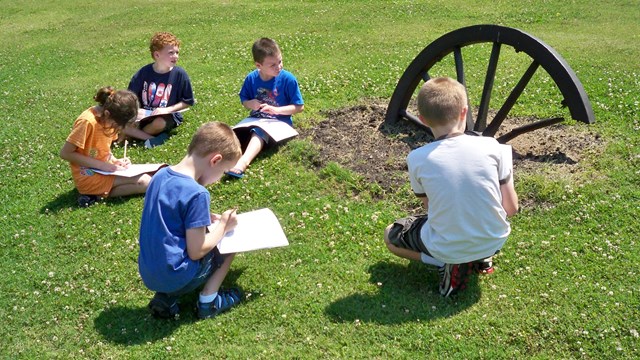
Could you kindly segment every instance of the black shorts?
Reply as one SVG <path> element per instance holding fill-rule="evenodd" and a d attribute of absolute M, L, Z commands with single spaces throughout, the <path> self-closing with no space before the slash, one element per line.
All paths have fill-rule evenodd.
<path fill-rule="evenodd" d="M 177 127 L 179 125 L 178 124 L 174 118 L 173 114 L 165 114 L 163 115 L 159 115 L 158 117 L 160 116 L 164 118 L 165 122 L 166 122 L 165 127 L 162 132 L 167 132 Z M 157 118 L 152 116 L 146 118 L 142 120 L 138 123 L 138 128 L 142 130 L 143 128 L 152 122 Z"/>
<path fill-rule="evenodd" d="M 424 244 L 421 238 L 421 229 L 428 219 L 427 215 L 423 215 L 419 216 L 411 216 L 399 219 L 394 222 L 388 234 L 388 238 L 390 243 L 398 247 L 424 253 L 430 256 L 432 256 Z"/>

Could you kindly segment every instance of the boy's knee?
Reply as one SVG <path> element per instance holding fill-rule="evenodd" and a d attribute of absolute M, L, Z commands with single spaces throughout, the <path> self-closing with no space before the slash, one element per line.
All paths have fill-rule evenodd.
<path fill-rule="evenodd" d="M 147 133 L 152 135 L 156 135 L 162 132 L 163 132 L 167 125 L 167 120 L 160 116 L 158 116 L 150 123 L 144 127 L 143 131 Z"/>
<path fill-rule="evenodd" d="M 384 231 L 384 241 L 387 245 L 390 244 L 389 235 L 390 232 L 393 226 L 393 224 L 391 224 L 387 226 Z"/>
<path fill-rule="evenodd" d="M 138 185 L 143 187 L 146 189 L 148 186 L 151 180 L 151 176 L 149 174 L 145 174 L 141 176 L 140 176 L 137 182 Z"/>

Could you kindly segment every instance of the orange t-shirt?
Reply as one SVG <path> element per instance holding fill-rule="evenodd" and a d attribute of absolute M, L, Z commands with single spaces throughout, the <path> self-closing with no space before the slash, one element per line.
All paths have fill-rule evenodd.
<path fill-rule="evenodd" d="M 82 154 L 101 161 L 108 162 L 111 153 L 110 148 L 113 141 L 117 139 L 117 133 L 107 129 L 97 121 L 95 108 L 91 107 L 83 112 L 76 120 L 72 130 L 66 141 L 77 147 L 76 151 Z M 109 176 L 96 173 L 90 168 L 76 164 L 70 163 L 73 180 L 78 190 L 81 194 L 107 196 L 113 186 L 115 176 Z"/>

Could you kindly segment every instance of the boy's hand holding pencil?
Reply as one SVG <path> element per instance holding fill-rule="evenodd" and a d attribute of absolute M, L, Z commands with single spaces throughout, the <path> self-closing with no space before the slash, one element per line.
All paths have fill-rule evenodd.
<path fill-rule="evenodd" d="M 224 234 L 234 229 L 237 225 L 237 208 L 236 208 L 225 211 L 222 215 L 211 213 L 211 219 L 212 223 L 218 223 L 224 225 Z"/>

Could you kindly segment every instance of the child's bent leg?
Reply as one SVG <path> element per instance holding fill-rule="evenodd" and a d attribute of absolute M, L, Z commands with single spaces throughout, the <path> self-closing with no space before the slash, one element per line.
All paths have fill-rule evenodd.
<path fill-rule="evenodd" d="M 109 195 L 111 197 L 117 197 L 126 196 L 145 193 L 151 179 L 151 175 L 146 173 L 135 177 L 128 177 L 116 176 L 113 186 Z"/>
<path fill-rule="evenodd" d="M 201 291 L 202 295 L 210 295 L 218 291 L 224 279 L 228 273 L 232 262 L 234 258 L 235 254 L 227 254 L 220 268 L 216 269 L 207 281 Z"/>
<path fill-rule="evenodd" d="M 435 258 L 434 258 L 422 244 L 420 237 L 420 232 L 421 224 L 426 217 L 409 217 L 411 218 L 401 219 L 388 226 L 385 230 L 384 238 L 387 248 L 394 254 L 403 258 L 415 261 L 419 261 L 425 264 L 442 267 L 445 263 Z"/>
<path fill-rule="evenodd" d="M 415 251 L 408 249 L 399 247 L 391 243 L 389 239 L 389 233 L 394 224 L 390 224 L 385 230 L 384 239 L 386 245 L 390 252 L 391 252 L 397 256 L 407 259 L 415 261 L 421 261 L 421 252 Z"/>
<path fill-rule="evenodd" d="M 152 136 L 155 136 L 161 133 L 166 129 L 167 125 L 167 121 L 161 116 L 157 116 L 159 117 L 154 118 L 152 122 L 146 125 L 142 130 L 144 132 Z"/>
<path fill-rule="evenodd" d="M 246 149 L 241 157 L 236 164 L 230 171 L 239 174 L 245 171 L 247 168 L 264 147 L 264 142 L 257 134 L 252 134 Z"/>
<path fill-rule="evenodd" d="M 239 289 L 233 288 L 221 290 L 220 287 L 229 270 L 235 254 L 230 254 L 225 257 L 223 264 L 210 276 L 200 294 L 197 306 L 197 314 L 200 319 L 205 319 L 213 317 L 228 310 L 242 301 L 242 294 Z M 211 297 L 211 300 L 204 300 L 208 297 Z"/>
<path fill-rule="evenodd" d="M 123 131 L 125 135 L 134 138 L 142 140 L 147 140 L 153 137 L 153 136 L 141 130 L 134 126 L 126 126 Z"/>

